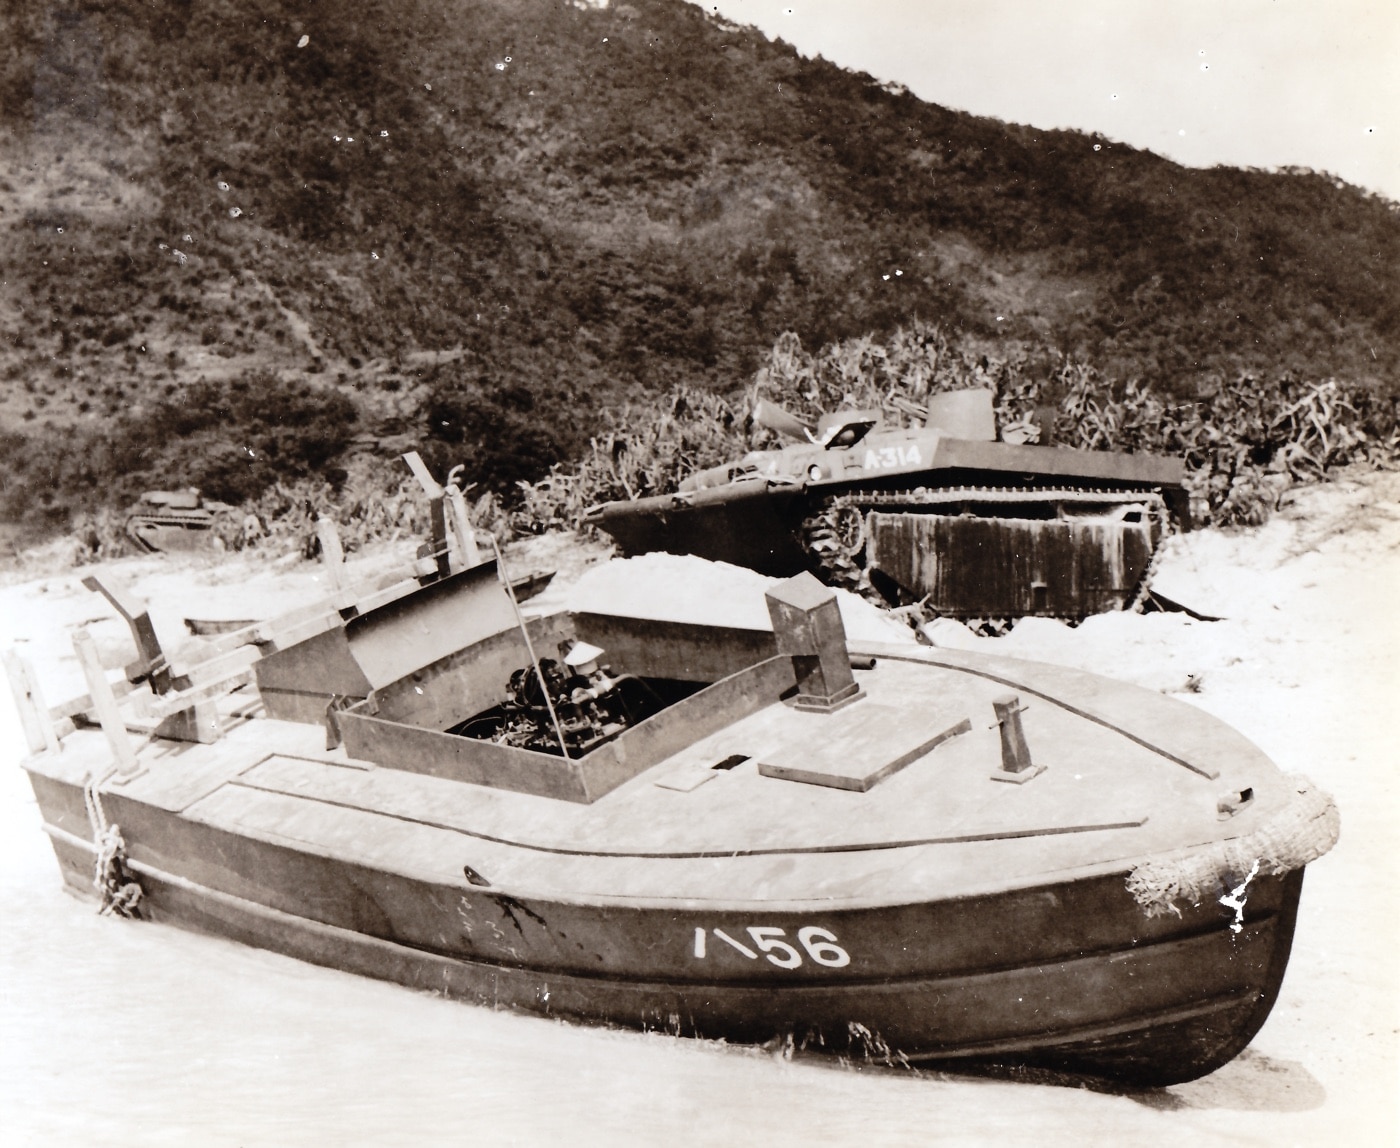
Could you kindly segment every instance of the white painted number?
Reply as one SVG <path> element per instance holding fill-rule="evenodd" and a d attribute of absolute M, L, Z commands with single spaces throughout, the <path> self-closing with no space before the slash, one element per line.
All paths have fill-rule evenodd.
<path fill-rule="evenodd" d="M 822 965 L 836 968 L 848 966 L 851 958 L 845 950 L 835 943 L 837 939 L 834 934 L 823 928 L 809 926 L 799 930 L 798 938 L 812 960 Z"/>
<path fill-rule="evenodd" d="M 796 969 L 802 965 L 803 957 L 796 947 L 783 939 L 786 935 L 782 928 L 770 926 L 747 926 L 746 931 L 755 948 L 751 948 L 720 928 L 714 928 L 709 932 L 747 959 L 757 960 L 761 951 L 774 966 L 785 969 Z M 847 967 L 851 962 L 851 956 L 837 943 L 837 937 L 830 931 L 822 927 L 808 926 L 798 930 L 797 939 L 809 958 L 815 963 L 832 968 Z M 696 959 L 706 959 L 708 955 L 707 932 L 702 926 L 694 929 L 694 955 Z"/>
<path fill-rule="evenodd" d="M 776 966 L 783 968 L 798 968 L 802 962 L 802 957 L 792 946 L 784 941 L 773 939 L 784 936 L 784 930 L 774 927 L 756 927 L 750 926 L 747 930 L 757 947 L 767 954 L 767 959 Z"/>
<path fill-rule="evenodd" d="M 867 449 L 864 460 L 864 469 L 885 469 L 903 466 L 912 466 L 923 465 L 918 443 L 906 447 L 884 447 L 877 450 L 873 448 Z"/>

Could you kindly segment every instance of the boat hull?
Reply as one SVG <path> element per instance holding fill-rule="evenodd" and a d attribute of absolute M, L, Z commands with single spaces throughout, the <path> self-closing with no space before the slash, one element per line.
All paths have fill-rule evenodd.
<path fill-rule="evenodd" d="M 792 1041 L 794 1046 L 892 1063 L 1033 1065 L 1154 1086 L 1192 1079 L 1223 1065 L 1248 1043 L 1269 1014 L 1288 961 L 1303 872 L 1254 880 L 1241 918 L 1213 901 L 1183 908 L 1180 916 L 1148 918 L 1125 889 L 1126 870 L 947 900 L 893 904 L 718 902 L 657 902 L 608 897 L 567 899 L 417 878 L 215 828 L 115 794 L 104 796 L 107 816 L 122 827 L 130 870 L 143 886 L 142 917 L 215 934 L 315 963 L 481 1004 L 585 1021 L 740 1042 Z M 80 789 L 40 774 L 30 774 L 67 884 L 91 894 L 93 853 Z"/>

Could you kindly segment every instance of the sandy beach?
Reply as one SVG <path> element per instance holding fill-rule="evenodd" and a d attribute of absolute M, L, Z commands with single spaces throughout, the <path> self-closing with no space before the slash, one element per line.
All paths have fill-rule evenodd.
<path fill-rule="evenodd" d="M 932 628 L 934 641 L 1084 668 L 1178 696 L 1236 726 L 1288 772 L 1303 773 L 1334 795 L 1343 819 L 1340 845 L 1309 869 L 1291 964 L 1275 1012 L 1248 1051 L 1222 1070 L 1193 1084 L 1140 1092 L 839 1066 L 825 1061 L 493 1013 L 161 926 L 97 917 L 92 905 L 65 894 L 20 762 L 26 748 L 8 694 L 0 706 L 0 886 L 7 912 L 0 940 L 0 1107 L 7 1144 L 26 1145 L 557 1144 L 1002 1144 L 1383 1145 L 1400 1141 L 1400 852 L 1400 753 L 1392 724 L 1400 692 L 1400 473 L 1348 471 L 1329 484 L 1294 490 L 1268 525 L 1238 532 L 1200 531 L 1173 539 L 1156 586 L 1216 622 L 1177 613 L 1097 616 L 1076 627 L 1031 618 L 1000 639 L 977 638 L 950 622 Z M 152 603 L 156 626 L 171 645 L 187 640 L 183 618 L 264 618 L 325 594 L 324 573 L 297 556 L 133 558 L 104 567 Z M 51 703 L 83 691 L 70 637 L 85 624 L 113 668 L 133 656 L 125 626 L 101 598 L 82 588 L 83 568 L 40 576 L 14 575 L 0 589 L 0 648 L 18 648 L 36 667 Z M 511 557 L 523 567 L 565 562 L 547 603 L 567 601 L 581 561 L 546 539 Z M 385 551 L 354 559 L 358 573 L 386 570 L 402 556 Z"/>

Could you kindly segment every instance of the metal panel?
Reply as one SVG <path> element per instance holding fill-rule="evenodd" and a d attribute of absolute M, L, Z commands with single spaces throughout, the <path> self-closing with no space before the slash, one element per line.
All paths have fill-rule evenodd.
<path fill-rule="evenodd" d="M 589 801 L 579 762 L 528 750 L 420 728 L 351 711 L 339 716 L 347 752 L 353 757 L 369 761 L 388 768 L 577 802 Z"/>
<path fill-rule="evenodd" d="M 1151 528 L 1147 523 L 1039 521 L 875 512 L 869 517 L 871 564 L 916 597 L 930 596 L 929 605 L 940 613 L 963 617 L 1003 617 L 1027 615 L 1074 617 L 1120 609 L 1129 604 L 1152 556 Z"/>
<path fill-rule="evenodd" d="M 1051 478 L 1058 480 L 1097 480 L 1115 484 L 1180 485 L 1184 476 L 1184 464 L 1181 459 L 1141 454 L 1128 454 L 1106 451 L 1085 451 L 1062 448 L 973 441 L 944 437 L 938 442 L 931 468 L 965 468 L 1009 475 Z"/>
<path fill-rule="evenodd" d="M 777 656 L 722 680 L 659 712 L 582 759 L 590 800 L 595 800 L 686 746 L 727 727 L 749 715 L 778 702 L 779 697 L 795 685 L 791 658 Z"/>
<path fill-rule="evenodd" d="M 952 437 L 965 440 L 992 442 L 998 437 L 994 405 L 995 393 L 987 388 L 945 392 L 930 395 L 927 401 L 926 428 L 939 430 Z"/>
<path fill-rule="evenodd" d="M 267 655 L 254 665 L 258 688 L 270 717 L 292 721 L 317 722 L 323 719 L 327 706 L 334 696 L 364 698 L 372 687 L 351 652 L 344 629 L 337 627 Z"/>
<path fill-rule="evenodd" d="M 530 664 L 529 652 L 518 627 L 514 626 L 375 691 L 378 717 L 427 729 L 444 730 L 505 700 L 510 676 L 515 671 Z M 557 658 L 557 644 L 571 633 L 567 615 L 554 615 L 527 623 L 536 652 L 542 657 Z"/>
<path fill-rule="evenodd" d="M 773 656 L 778 652 L 773 632 L 590 613 L 573 614 L 577 637 L 605 649 L 605 660 L 615 671 L 671 680 L 713 682 Z"/>
<path fill-rule="evenodd" d="M 518 625 L 508 596 L 498 577 L 494 560 L 450 576 L 353 619 L 345 625 L 353 655 L 373 688 L 387 685 L 490 636 Z"/>
<path fill-rule="evenodd" d="M 591 802 L 698 739 L 776 701 L 794 682 L 790 659 L 775 657 L 712 685 L 657 714 L 580 759 L 573 760 L 408 725 L 352 709 L 339 716 L 347 753 L 384 767 L 577 802 Z"/>
<path fill-rule="evenodd" d="M 711 489 L 626 502 L 616 502 L 591 510 L 588 520 L 614 537 L 626 556 L 655 551 L 690 554 L 749 567 L 772 576 L 788 576 L 805 568 L 805 556 L 794 534 L 805 511 L 800 499 L 802 488 L 796 485 L 776 486 L 759 480 Z"/>

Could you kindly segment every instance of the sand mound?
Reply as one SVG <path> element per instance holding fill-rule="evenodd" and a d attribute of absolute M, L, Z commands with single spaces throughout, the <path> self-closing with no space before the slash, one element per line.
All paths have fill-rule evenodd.
<path fill-rule="evenodd" d="M 689 556 L 654 553 L 633 558 L 613 560 L 587 570 L 568 592 L 567 606 L 570 611 L 603 613 L 759 630 L 772 630 L 764 595 L 766 590 L 779 581 L 748 569 Z M 838 589 L 837 596 L 848 639 L 859 642 L 914 643 L 913 631 L 858 596 Z"/>

